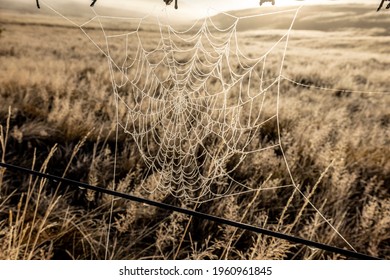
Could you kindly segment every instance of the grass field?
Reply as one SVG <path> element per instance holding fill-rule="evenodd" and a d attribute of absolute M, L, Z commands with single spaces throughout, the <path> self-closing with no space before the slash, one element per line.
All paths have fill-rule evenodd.
<path fill-rule="evenodd" d="M 390 82 L 388 78 L 390 42 L 387 19 L 382 16 L 374 20 L 375 13 L 362 7 L 352 10 L 342 6 L 324 13 L 317 7 L 303 10 L 290 37 L 283 73 L 285 77 L 309 87 L 304 87 L 286 80 L 282 81 L 279 113 L 282 143 L 294 179 L 302 191 L 359 253 L 390 259 Z M 116 106 L 106 59 L 80 30 L 54 16 L 41 16 L 2 9 L 0 15 L 0 161 L 30 168 L 108 188 L 115 184 L 116 190 L 160 201 L 171 202 L 172 197 L 161 191 L 148 193 L 141 186 L 147 168 L 132 138 L 121 130 L 116 138 Z M 160 210 L 150 206 L 117 199 L 111 204 L 111 197 L 80 189 L 75 190 L 57 183 L 0 169 L 0 259 L 287 259 L 344 259 L 342 256 L 202 220 Z M 341 238 L 299 194 L 290 189 L 248 193 L 198 205 L 197 210 L 230 219 L 349 249 Z M 283 158 L 278 151 L 271 150 L 260 157 L 251 156 L 231 175 L 237 180 L 254 188 L 263 184 L 281 185 L 289 180 Z M 260 54 L 279 38 L 286 25 L 281 17 L 277 23 L 269 24 L 253 21 L 239 28 L 240 41 L 249 55 Z M 276 126 L 264 127 L 258 141 L 264 145 L 272 144 L 276 137 Z M 148 25 L 144 30 L 150 45 L 155 44 L 158 33 Z M 271 114 L 276 100 L 271 100 L 264 112 Z M 195 203 L 181 203 L 186 208 L 195 208 Z M 124 119 L 127 113 L 119 111 L 119 118 Z M 243 16 L 254 11 L 242 11 L 238 15 Z M 118 163 L 114 179 L 114 160 Z M 116 153 L 116 139 L 120 139 Z M 99 29 L 91 32 L 98 36 Z M 109 227 L 110 239 L 106 242 Z"/>

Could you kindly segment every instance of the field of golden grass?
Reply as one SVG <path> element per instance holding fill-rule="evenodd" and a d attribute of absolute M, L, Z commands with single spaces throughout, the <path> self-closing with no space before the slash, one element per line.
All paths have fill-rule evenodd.
<path fill-rule="evenodd" d="M 283 76 L 310 87 L 303 87 L 285 80 L 281 85 L 280 120 L 282 143 L 294 178 L 301 189 L 357 251 L 381 258 L 390 259 L 390 99 L 390 83 L 388 79 L 390 38 L 382 33 L 386 25 L 342 29 L 336 23 L 330 31 L 315 27 L 307 31 L 301 21 L 300 29 L 292 31 Z M 164 192 L 149 193 L 139 187 L 147 169 L 132 138 L 120 131 L 117 153 L 115 129 L 116 112 L 107 60 L 78 29 L 54 17 L 41 17 L 0 10 L 0 157 L 1 161 L 109 188 L 114 180 L 116 190 L 155 200 L 171 202 Z M 111 205 L 111 197 L 80 189 L 75 190 L 54 182 L 0 169 L 0 259 L 343 259 L 343 256 L 309 248 L 273 238 L 158 209 L 133 202 L 115 199 Z M 348 249 L 350 249 L 298 193 L 274 190 L 269 192 L 254 192 L 200 205 L 196 210 Z M 279 175 L 277 185 L 289 180 L 280 152 L 269 150 L 263 158 L 248 157 L 246 164 L 232 175 L 243 183 L 255 187 L 263 184 L 271 173 Z M 279 25 L 270 30 L 264 25 L 261 29 L 244 29 L 239 32 L 247 52 L 254 56 L 270 46 L 280 34 Z M 270 143 L 275 140 L 275 127 L 271 126 L 264 129 L 261 141 Z M 154 43 L 155 33 L 150 30 L 150 44 Z M 115 159 L 118 164 L 115 179 L 113 172 Z M 182 207 L 195 208 L 194 204 L 188 203 Z M 318 87 L 340 90 L 322 90 Z M 303 20 L 310 22 L 307 14 Z"/>

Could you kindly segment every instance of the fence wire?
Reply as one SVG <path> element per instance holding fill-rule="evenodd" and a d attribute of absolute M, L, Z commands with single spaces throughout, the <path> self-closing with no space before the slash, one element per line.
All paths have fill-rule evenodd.
<path fill-rule="evenodd" d="M 366 260 L 378 260 L 380 259 L 369 255 L 340 248 L 321 243 L 282 233 L 273 231 L 243 223 L 238 222 L 196 211 L 183 208 L 176 206 L 147 199 L 128 194 L 115 191 L 69 179 L 60 177 L 46 173 L 36 171 L 18 166 L 0 162 L 0 167 L 15 171 L 40 177 L 41 178 L 45 178 L 54 182 L 65 184 L 72 187 L 82 188 L 129 200 L 149 205 L 163 209 L 188 215 L 194 217 L 211 221 L 218 223 L 235 227 L 243 230 L 247 230 L 255 233 L 262 234 L 291 242 L 300 244 L 338 254 L 355 259 Z"/>

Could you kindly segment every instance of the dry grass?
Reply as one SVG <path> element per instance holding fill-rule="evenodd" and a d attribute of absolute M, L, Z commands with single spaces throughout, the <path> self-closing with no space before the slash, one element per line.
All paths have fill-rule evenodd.
<path fill-rule="evenodd" d="M 390 43 L 388 38 L 357 30 L 345 40 L 346 32 L 301 31 L 293 32 L 286 62 L 285 76 L 313 87 L 305 88 L 283 81 L 280 111 L 283 144 L 292 173 L 301 190 L 352 245 L 360 252 L 390 259 L 390 135 L 389 94 L 354 93 L 353 90 L 374 91 L 390 91 L 386 71 L 390 64 L 386 48 Z M 51 26 L 43 22 L 51 19 L 28 19 L 29 25 L 24 25 L 20 17 L 2 12 L 0 42 L 0 157 L 2 161 L 40 170 L 105 187 L 112 187 L 115 150 L 115 105 L 106 60 L 79 30 L 56 24 Z M 0 259 L 199 259 L 339 259 L 343 257 L 248 232 L 135 203 L 111 198 L 79 189 L 75 190 L 44 180 L 0 169 Z M 183 206 L 224 217 L 342 247 L 346 245 L 297 191 L 289 190 L 256 192 L 198 205 L 189 203 Z M 156 200 L 169 202 L 171 198 L 160 191 L 149 193 L 140 187 L 146 168 L 133 142 L 121 132 L 118 143 L 116 185 L 117 190 Z M 282 156 L 271 149 L 260 157 L 248 157 L 244 165 L 235 171 L 234 177 L 252 187 L 281 185 L 289 180 Z M 253 55 L 273 42 L 278 31 L 246 31 L 241 34 Z M 264 127 L 263 144 L 274 141 L 275 127 Z M 322 91 L 314 87 L 340 88 L 342 91 Z M 110 241 L 106 241 L 111 213 L 112 217 Z"/>

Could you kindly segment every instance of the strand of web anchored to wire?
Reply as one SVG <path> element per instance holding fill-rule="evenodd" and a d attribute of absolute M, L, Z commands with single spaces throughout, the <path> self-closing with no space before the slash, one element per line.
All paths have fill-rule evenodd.
<path fill-rule="evenodd" d="M 60 182 L 69 186 L 90 190 L 116 197 L 149 205 L 167 210 L 184 214 L 199 218 L 204 219 L 223 224 L 265 235 L 289 241 L 289 242 L 301 244 L 315 248 L 357 259 L 372 260 L 378 260 L 380 259 L 369 255 L 340 248 L 317 242 L 273 231 L 243 223 L 230 220 L 207 214 L 159 202 L 107 189 L 91 185 L 77 181 L 40 172 L 18 166 L 0 162 L 0 167 L 6 168 L 6 169 L 47 179 L 56 183 Z"/>
<path fill-rule="evenodd" d="M 343 91 L 353 93 L 372 94 L 390 94 L 390 92 L 388 91 L 370 91 L 356 90 L 352 90 L 337 88 L 320 87 L 320 86 L 311 85 L 299 82 L 282 75 L 281 74 L 280 78 L 290 82 L 298 86 L 309 88 L 317 89 L 327 91 L 336 91 L 334 92 Z"/>

